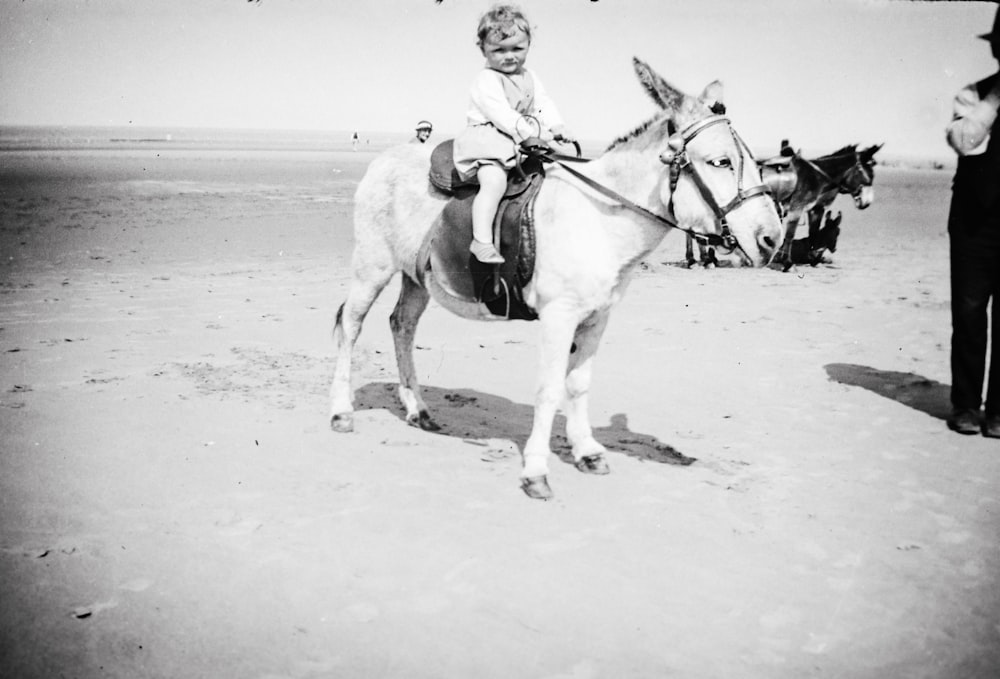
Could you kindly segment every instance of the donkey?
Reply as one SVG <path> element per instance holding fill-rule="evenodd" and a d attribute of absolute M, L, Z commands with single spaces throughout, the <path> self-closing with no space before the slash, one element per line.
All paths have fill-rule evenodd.
<path fill-rule="evenodd" d="M 815 236 L 813 226 L 819 224 L 809 213 L 819 214 L 820 219 L 840 194 L 851 195 L 857 209 L 864 210 L 872 203 L 874 196 L 874 155 L 882 148 L 881 143 L 859 151 L 856 145 L 848 145 L 828 155 L 809 160 L 796 153 L 790 160 L 797 179 L 794 192 L 787 198 L 787 213 L 784 218 L 786 230 L 785 240 L 776 258 L 787 269 L 793 265 L 792 246 L 798 225 L 803 214 L 810 215 L 811 236 Z M 768 181 L 767 172 L 764 180 Z"/>
<path fill-rule="evenodd" d="M 661 110 L 652 119 L 618 140 L 585 167 L 586 183 L 571 169 L 552 164 L 535 200 L 535 269 L 524 295 L 541 322 L 539 373 L 532 428 L 523 450 L 521 485 L 528 497 L 548 500 L 553 494 L 547 480 L 552 422 L 561 403 L 567 420 L 567 433 L 576 467 L 585 473 L 608 474 L 605 447 L 595 440 L 587 412 L 593 360 L 613 306 L 622 298 L 637 264 L 659 244 L 671 225 L 703 235 L 726 236 L 725 242 L 752 266 L 767 266 L 783 239 L 783 226 L 749 150 L 725 117 L 712 114 L 706 103 L 721 100 L 721 84 L 713 81 L 697 99 L 668 84 L 643 61 L 633 60 L 640 83 Z M 337 358 L 331 390 L 331 428 L 339 433 L 353 431 L 352 351 L 370 306 L 397 271 L 402 273 L 401 292 L 390 319 L 400 379 L 399 393 L 409 424 L 433 431 L 438 429 L 421 397 L 412 359 L 416 326 L 431 296 L 456 313 L 476 318 L 441 297 L 421 245 L 436 226 L 448 197 L 428 183 L 429 148 L 406 144 L 388 150 L 372 161 L 355 194 L 355 240 L 348 297 L 338 310 L 334 330 Z"/>
<path fill-rule="evenodd" d="M 873 202 L 875 154 L 883 147 L 879 144 L 860 150 L 854 145 L 845 146 L 830 154 L 809 160 L 795 151 L 788 156 L 760 161 L 762 177 L 783 211 L 785 228 L 785 240 L 775 259 L 775 263 L 781 263 L 786 270 L 796 263 L 814 263 L 822 253 L 823 248 L 818 245 L 818 233 L 824 216 L 838 195 L 851 195 L 858 210 L 866 209 Z M 699 247 L 699 258 L 695 260 L 693 239 L 689 237 L 686 248 L 686 262 L 689 267 L 698 261 L 706 265 L 719 263 L 713 248 Z M 803 215 L 808 215 L 810 228 L 810 241 L 817 241 L 802 247 L 793 246 L 797 229 Z M 801 260 L 797 255 L 801 252 L 808 253 L 808 260 Z"/>

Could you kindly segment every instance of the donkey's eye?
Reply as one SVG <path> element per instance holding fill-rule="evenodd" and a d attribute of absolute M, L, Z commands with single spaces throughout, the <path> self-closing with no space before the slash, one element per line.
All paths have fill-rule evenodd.
<path fill-rule="evenodd" d="M 732 168 L 732 163 L 728 157 L 723 157 L 719 158 L 713 159 L 707 161 L 710 166 L 716 168 Z"/>

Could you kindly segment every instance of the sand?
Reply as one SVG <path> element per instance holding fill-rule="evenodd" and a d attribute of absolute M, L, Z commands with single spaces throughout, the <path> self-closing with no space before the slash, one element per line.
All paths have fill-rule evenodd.
<path fill-rule="evenodd" d="M 334 361 L 329 329 L 348 282 L 352 193 L 372 152 L 132 151 L 18 152 L 3 155 L 0 291 L 0 612 L 2 677 L 406 677 L 963 678 L 993 678 L 1000 667 L 1000 441 L 948 432 L 947 172 L 878 168 L 875 204 L 863 213 L 841 198 L 843 234 L 832 265 L 790 270 L 680 269 L 683 239 L 670 235 L 644 265 L 612 320 L 598 357 L 591 407 L 598 438 L 611 448 L 609 477 L 576 472 L 557 423 L 550 503 L 528 500 L 518 488 L 519 453 L 531 426 L 537 325 L 465 322 L 432 303 L 418 332 L 416 366 L 441 434 L 407 427 L 394 394 L 395 369 L 387 320 L 396 285 L 376 303 L 358 346 L 356 432 L 338 435 L 328 429 L 327 394 Z"/>

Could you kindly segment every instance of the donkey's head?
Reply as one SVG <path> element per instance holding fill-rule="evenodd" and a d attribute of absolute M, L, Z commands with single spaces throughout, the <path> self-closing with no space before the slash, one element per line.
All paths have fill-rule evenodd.
<path fill-rule="evenodd" d="M 861 178 L 859 191 L 852 193 L 857 209 L 864 209 L 870 205 L 874 198 L 874 168 L 876 164 L 875 154 L 882 148 L 883 144 L 877 144 L 857 152 L 858 160 L 856 171 Z"/>
<path fill-rule="evenodd" d="M 642 61 L 634 59 L 636 74 L 649 95 L 663 111 L 649 126 L 649 139 L 663 147 L 658 149 L 664 168 L 659 197 L 681 226 L 697 232 L 721 237 L 725 247 L 736 250 L 753 265 L 760 266 L 768 264 L 783 240 L 784 228 L 750 151 L 722 112 L 722 84 L 716 81 L 708 85 L 699 97 L 689 96 L 669 84 Z"/>

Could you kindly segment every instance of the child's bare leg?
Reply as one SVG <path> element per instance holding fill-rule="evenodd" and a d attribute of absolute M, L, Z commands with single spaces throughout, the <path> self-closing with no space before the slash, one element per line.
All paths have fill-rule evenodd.
<path fill-rule="evenodd" d="M 493 224 L 499 203 L 506 189 L 507 173 L 501 166 L 489 164 L 478 167 L 477 176 L 480 188 L 472 204 L 473 240 L 469 250 L 481 261 L 485 263 L 498 264 L 504 261 L 503 257 L 497 252 L 493 244 Z"/>

